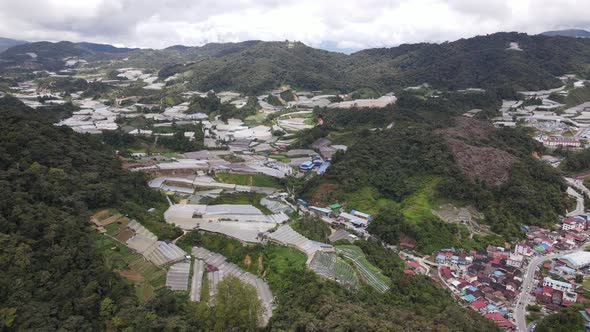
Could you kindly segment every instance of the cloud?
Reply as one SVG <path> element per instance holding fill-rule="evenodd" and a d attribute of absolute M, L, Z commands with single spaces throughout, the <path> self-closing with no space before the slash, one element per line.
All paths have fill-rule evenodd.
<path fill-rule="evenodd" d="M 394 46 L 403 43 L 438 42 L 500 31 L 521 31 L 531 33 L 563 28 L 590 28 L 590 8 L 585 0 L 359 0 L 301 0 L 290 2 L 273 0 L 79 0 L 20 0 L 16 1 L 0 1 L 0 36 L 29 40 L 66 40 L 99 42 L 144 47 L 161 48 L 176 44 L 201 45 L 210 42 L 232 42 L 255 39 L 266 40 L 298 40 L 312 46 L 333 45 L 339 48 L 360 48 Z"/>

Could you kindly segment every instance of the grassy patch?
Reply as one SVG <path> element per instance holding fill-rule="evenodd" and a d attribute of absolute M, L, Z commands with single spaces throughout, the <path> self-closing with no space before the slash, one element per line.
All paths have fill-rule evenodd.
<path fill-rule="evenodd" d="M 238 163 L 246 161 L 242 158 L 236 155 L 232 154 L 228 154 L 226 155 L 220 155 L 219 157 L 222 159 L 231 163 Z"/>
<path fill-rule="evenodd" d="M 436 198 L 437 193 L 436 188 L 442 179 L 439 177 L 423 177 L 418 184 L 418 189 L 411 195 L 402 201 L 401 206 L 402 212 L 409 221 L 418 222 L 434 218 L 431 210 L 436 208 L 440 205 Z"/>
<path fill-rule="evenodd" d="M 268 155 L 269 158 L 283 162 L 289 164 L 291 161 L 286 155 L 285 153 L 280 153 L 282 154 L 272 154 Z"/>
<path fill-rule="evenodd" d="M 214 199 L 209 202 L 209 205 L 231 204 L 242 205 L 252 205 L 261 210 L 263 213 L 268 215 L 273 213 L 269 209 L 261 204 L 260 201 L 266 195 L 246 192 L 241 192 L 239 193 L 223 194 Z"/>
<path fill-rule="evenodd" d="M 159 268 L 145 259 L 139 254 L 120 243 L 106 236 L 98 234 L 94 234 L 96 248 L 104 259 L 106 266 L 112 270 L 117 270 L 119 274 L 133 284 L 137 295 L 140 300 L 145 302 L 153 297 L 155 290 L 164 286 L 166 274 L 164 270 Z"/>
<path fill-rule="evenodd" d="M 376 188 L 370 187 L 364 187 L 357 191 L 346 195 L 347 209 L 353 209 L 374 215 L 378 214 L 379 210 L 384 207 L 395 205 L 396 203 L 390 199 L 382 198 Z"/>
<path fill-rule="evenodd" d="M 360 247 L 352 245 L 341 245 L 336 247 L 338 253 L 344 256 L 345 258 L 353 263 L 357 271 L 369 285 L 382 292 L 386 291 L 388 289 L 391 282 L 386 276 L 382 274 L 381 270 L 369 262 Z"/>
<path fill-rule="evenodd" d="M 193 246 L 200 246 L 212 251 L 219 253 L 226 257 L 228 261 L 236 264 L 245 271 L 264 277 L 273 278 L 277 278 L 276 282 L 280 282 L 279 276 L 292 268 L 305 269 L 306 255 L 293 248 L 277 245 L 272 243 L 264 246 L 260 245 L 244 245 L 239 241 L 229 237 L 219 234 L 191 232 L 176 243 L 185 250 L 190 252 Z"/>
<path fill-rule="evenodd" d="M 265 187 L 278 188 L 282 188 L 282 187 L 278 180 L 270 176 L 259 174 L 227 173 L 229 172 L 220 172 L 215 175 L 218 182 L 229 183 L 240 185 L 254 186 Z"/>

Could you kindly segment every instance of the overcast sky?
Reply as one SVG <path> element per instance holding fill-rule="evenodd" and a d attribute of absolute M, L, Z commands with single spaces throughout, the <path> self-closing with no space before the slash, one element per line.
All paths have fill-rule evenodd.
<path fill-rule="evenodd" d="M 298 40 L 315 47 L 349 49 L 391 46 L 425 41 L 438 42 L 500 31 L 517 31 L 537 33 L 547 30 L 570 28 L 590 29 L 590 0 L 339 0 L 293 0 L 289 1 L 269 0 L 0 0 L 0 36 L 33 41 L 44 40 L 56 41 L 60 40 L 85 41 L 139 47 L 161 48 L 176 44 L 201 45 L 210 42 L 232 42 L 256 39 L 265 40 Z"/>

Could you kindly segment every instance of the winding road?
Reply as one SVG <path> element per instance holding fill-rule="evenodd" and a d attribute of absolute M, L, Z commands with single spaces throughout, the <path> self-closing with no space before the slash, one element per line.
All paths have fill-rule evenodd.
<path fill-rule="evenodd" d="M 545 261 L 549 260 L 574 252 L 578 251 L 582 248 L 590 244 L 590 242 L 586 242 L 577 248 L 567 251 L 534 257 L 527 266 L 525 274 L 523 276 L 523 284 L 516 303 L 515 310 L 515 317 L 517 328 L 517 330 L 522 332 L 527 331 L 526 316 L 526 308 L 532 296 L 530 294 L 534 286 L 534 278 L 537 267 Z"/>

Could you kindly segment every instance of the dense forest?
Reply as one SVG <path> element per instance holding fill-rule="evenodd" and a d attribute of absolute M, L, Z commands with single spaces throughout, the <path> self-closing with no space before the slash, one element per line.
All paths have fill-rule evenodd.
<path fill-rule="evenodd" d="M 512 32 L 508 33 L 499 33 L 437 44 L 423 43 L 364 50 L 348 55 L 311 48 L 301 43 L 249 41 L 237 43 L 209 44 L 199 47 L 187 47 L 177 46 L 162 50 L 144 50 L 122 49 L 94 44 L 62 42 L 58 43 L 40 42 L 15 46 L 0 54 L 1 63 L 8 66 L 26 62 L 39 68 L 56 70 L 63 66 L 62 57 L 79 56 L 88 58 L 115 59 L 123 55 L 129 58 L 128 65 L 160 70 L 158 76 L 162 79 L 178 73 L 186 76 L 192 88 L 202 91 L 215 90 L 232 90 L 255 95 L 286 84 L 298 89 L 313 90 L 337 89 L 343 92 L 351 92 L 369 88 L 382 93 L 393 91 L 399 92 L 405 87 L 428 83 L 436 88 L 454 90 L 476 87 L 497 91 L 505 97 L 514 96 L 515 91 L 544 89 L 561 85 L 556 76 L 573 73 L 587 78 L 590 53 L 590 40 L 557 36 L 530 35 Z M 522 51 L 508 49 L 511 42 L 517 42 Z M 31 52 L 38 54 L 38 58 L 33 61 L 25 54 Z"/>
<path fill-rule="evenodd" d="M 348 208 L 366 209 L 376 215 L 369 230 L 373 234 L 390 243 L 405 241 L 415 242 L 419 250 L 426 252 L 446 247 L 479 247 L 488 242 L 498 242 L 499 238 L 491 235 L 470 237 L 461 226 L 438 221 L 430 212 L 446 201 L 460 206 L 471 205 L 484 214 L 484 220 L 495 233 L 511 238 L 521 236 L 520 225 L 527 224 L 549 227 L 565 209 L 567 202 L 563 194 L 565 187 L 558 171 L 533 157 L 533 152 L 540 152 L 543 148 L 531 139 L 525 128 L 497 129 L 483 121 L 455 116 L 473 108 L 489 109 L 495 107 L 496 99 L 488 94 L 454 94 L 435 98 L 414 94 L 402 94 L 396 105 L 385 109 L 362 112 L 367 117 L 358 117 L 358 110 L 316 110 L 324 119 L 324 128 L 318 127 L 300 135 L 300 140 L 309 144 L 319 137 L 331 137 L 354 136 L 353 144 L 345 154 L 337 154 L 325 175 L 310 180 L 301 191 L 302 196 L 318 205 L 345 202 Z M 374 126 L 381 129 L 367 130 Z"/>
<path fill-rule="evenodd" d="M 338 89 L 349 92 L 362 88 L 372 88 L 382 92 L 399 91 L 404 87 L 428 83 L 437 88 L 454 90 L 471 87 L 479 87 L 501 92 L 506 97 L 513 95 L 515 90 L 536 90 L 559 86 L 560 82 L 555 77 L 567 73 L 577 73 L 584 77 L 588 75 L 587 60 L 590 55 L 590 40 L 562 37 L 534 36 L 518 33 L 498 33 L 490 35 L 477 37 L 439 44 L 421 43 L 390 48 L 370 49 L 347 55 L 315 49 L 299 43 L 288 44 L 284 42 L 249 42 L 236 44 L 233 48 L 217 46 L 218 50 L 209 49 L 201 54 L 199 49 L 187 49 L 185 57 L 198 60 L 194 64 L 170 66 L 161 72 L 161 77 L 178 73 L 190 73 L 192 87 L 202 90 L 236 90 L 248 93 L 256 93 L 267 91 L 283 84 L 306 90 Z M 517 42 L 523 51 L 506 50 L 511 42 Z"/>
<path fill-rule="evenodd" d="M 95 245 L 88 221 L 91 211 L 99 208 L 114 207 L 141 221 L 140 214 L 163 199 L 160 194 L 147 188 L 145 176 L 140 173 L 128 173 L 122 170 L 112 150 L 97 137 L 77 134 L 70 129 L 25 117 L 23 112 L 31 112 L 23 105 L 0 105 L 0 240 L 2 244 L 0 251 L 0 322 L 3 330 L 38 330 L 91 331 L 110 329 L 115 330 L 165 330 L 224 331 L 238 327 L 251 331 L 257 322 L 250 313 L 259 305 L 251 288 L 236 281 L 220 284 L 228 296 L 220 297 L 213 311 L 205 303 L 193 304 L 187 302 L 186 296 L 160 289 L 147 303 L 139 303 L 128 283 L 107 268 Z M 440 330 L 473 331 L 483 326 L 492 331 L 495 326 L 475 313 L 459 308 L 445 291 L 428 280 L 417 277 L 406 277 L 401 272 L 403 265 L 399 258 L 375 243 L 362 244 L 369 258 L 396 282 L 394 289 L 382 296 L 367 287 L 355 293 L 305 270 L 305 259 L 299 259 L 300 253 L 292 253 L 293 249 L 279 246 L 264 246 L 254 250 L 264 250 L 264 260 L 270 268 L 266 273 L 279 305 L 269 326 L 269 330 L 392 330 L 436 328 Z M 224 239 L 218 250 L 224 253 Z M 230 259 L 243 257 L 227 254 Z"/>

